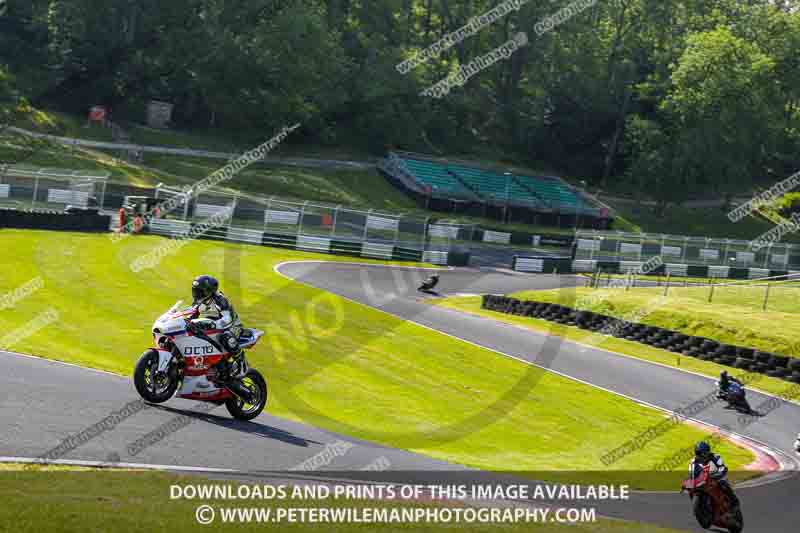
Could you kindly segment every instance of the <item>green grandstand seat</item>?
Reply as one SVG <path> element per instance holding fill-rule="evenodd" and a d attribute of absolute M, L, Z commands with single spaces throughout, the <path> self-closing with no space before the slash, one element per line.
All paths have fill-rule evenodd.
<path fill-rule="evenodd" d="M 534 203 L 540 203 L 541 201 L 536 195 L 516 181 L 515 176 L 511 176 L 477 168 L 451 164 L 448 168 L 460 178 L 471 186 L 481 194 L 485 196 L 503 199 L 507 197 L 511 199 L 524 201 Z"/>
<path fill-rule="evenodd" d="M 531 177 L 525 176 L 519 178 L 529 187 L 534 190 L 543 198 L 547 200 L 556 207 L 565 207 L 577 210 L 589 208 L 582 199 L 578 196 L 558 178 L 538 177 Z"/>
<path fill-rule="evenodd" d="M 579 211 L 591 208 L 563 182 L 558 178 L 548 177 L 515 175 L 509 176 L 502 173 L 460 164 L 447 164 L 421 159 L 403 158 L 402 160 L 419 182 L 446 193 L 471 194 L 475 191 L 484 198 L 506 199 L 543 204 L 559 209 Z"/>
<path fill-rule="evenodd" d="M 462 195 L 466 193 L 471 194 L 457 178 L 450 173 L 445 165 L 429 161 L 415 159 L 403 158 L 402 161 L 406 167 L 417 179 L 422 185 L 427 185 L 440 191 Z"/>

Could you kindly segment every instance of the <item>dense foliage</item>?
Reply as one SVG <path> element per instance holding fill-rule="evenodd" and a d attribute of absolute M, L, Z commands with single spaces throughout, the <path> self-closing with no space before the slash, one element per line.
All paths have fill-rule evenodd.
<path fill-rule="evenodd" d="M 800 4 L 799 0 L 582 0 L 586 8 L 539 36 L 540 23 L 574 0 L 171 0 L 8 0 L 8 15 L 0 20 L 0 65 L 35 106 L 84 113 L 91 104 L 110 104 L 117 117 L 141 120 L 148 98 L 164 99 L 176 104 L 175 122 L 182 127 L 220 127 L 243 139 L 257 139 L 287 123 L 302 122 L 305 141 L 321 144 L 359 146 L 380 154 L 390 147 L 446 154 L 469 153 L 527 162 L 573 174 L 605 189 L 632 189 L 666 202 L 727 194 L 784 178 L 800 168 Z M 530 43 L 475 75 L 441 99 L 420 96 L 420 92 L 523 31 Z M 521 6 L 403 75 L 395 66 L 500 3 Z M 0 75 L 0 98 L 8 98 L 12 90 L 5 74 Z"/>

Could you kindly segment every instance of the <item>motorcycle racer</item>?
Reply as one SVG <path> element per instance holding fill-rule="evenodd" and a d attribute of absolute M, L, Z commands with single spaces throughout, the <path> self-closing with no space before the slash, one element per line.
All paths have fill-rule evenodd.
<path fill-rule="evenodd" d="M 718 481 L 720 487 L 729 499 L 734 510 L 740 507 L 740 503 L 738 498 L 727 480 L 728 468 L 724 463 L 721 457 L 713 453 L 709 444 L 703 441 L 698 443 L 695 447 L 695 457 L 689 467 L 689 473 L 690 477 L 695 478 L 697 467 L 702 467 L 711 462 L 716 467 L 716 471 L 711 474 L 714 479 Z"/>
<path fill-rule="evenodd" d="M 439 276 L 437 274 L 433 274 L 427 278 L 423 283 L 423 286 L 428 287 L 426 288 L 431 289 L 433 288 L 438 284 L 439 280 Z"/>
<path fill-rule="evenodd" d="M 727 371 L 723 370 L 720 375 L 719 383 L 719 387 L 720 395 L 724 395 L 726 394 L 731 383 L 736 383 L 743 386 L 742 382 L 736 378 L 728 375 Z"/>
<path fill-rule="evenodd" d="M 193 325 L 201 331 L 214 330 L 225 330 L 219 337 L 220 344 L 232 355 L 227 359 L 220 362 L 218 368 L 222 378 L 230 377 L 235 378 L 240 377 L 245 367 L 242 363 L 243 357 L 243 351 L 239 344 L 239 338 L 243 330 L 242 324 L 233 306 L 228 299 L 219 289 L 219 283 L 217 279 L 208 275 L 202 275 L 195 278 L 192 283 L 193 306 L 198 310 L 198 318 L 192 320 Z"/>

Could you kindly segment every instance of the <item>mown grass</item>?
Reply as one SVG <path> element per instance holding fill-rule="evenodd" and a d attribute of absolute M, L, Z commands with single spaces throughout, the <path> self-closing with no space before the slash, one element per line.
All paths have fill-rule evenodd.
<path fill-rule="evenodd" d="M 240 172 L 231 180 L 223 184 L 225 188 L 235 189 L 244 192 L 307 200 L 314 200 L 336 204 L 360 206 L 397 211 L 417 210 L 416 206 L 410 198 L 390 185 L 387 180 L 375 170 L 331 170 L 305 169 L 293 167 L 280 167 L 257 165 Z M 145 154 L 145 164 L 169 173 L 200 180 L 217 170 L 226 163 L 222 160 L 153 154 Z"/>
<path fill-rule="evenodd" d="M 800 330 L 800 324 L 797 303 L 800 290 L 794 283 L 786 284 L 776 283 L 769 287 L 769 296 L 766 310 L 761 310 L 768 290 L 766 285 L 721 284 L 710 287 L 668 287 L 665 300 L 636 322 L 679 331 L 686 334 L 707 337 L 723 343 L 752 347 L 767 351 L 800 357 L 800 345 L 797 341 Z M 664 295 L 665 287 L 639 287 L 632 290 L 579 288 L 576 292 L 576 300 L 589 303 L 587 310 L 619 317 L 631 316 L 641 309 L 649 309 L 658 298 Z M 559 296 L 557 291 L 533 291 L 515 294 L 515 297 L 556 303 Z"/>
<path fill-rule="evenodd" d="M 0 246 L 10 252 L 0 257 L 0 294 L 5 294 L 39 275 L 45 286 L 0 315 L 0 330 L 24 332 L 25 325 L 52 307 L 61 320 L 31 335 L 15 334 L 2 347 L 129 375 L 138 356 L 152 342 L 149 333 L 152 321 L 176 300 L 189 298 L 190 280 L 201 272 L 218 275 L 224 291 L 231 296 L 245 324 L 267 330 L 268 336 L 250 356 L 251 362 L 268 377 L 271 389 L 270 413 L 384 444 L 475 467 L 501 470 L 562 471 L 580 480 L 582 470 L 606 471 L 599 457 L 660 420 L 664 416 L 625 399 L 549 373 L 380 312 L 291 281 L 273 272 L 274 265 L 286 260 L 322 259 L 336 261 L 354 260 L 262 247 L 195 240 L 162 260 L 158 268 L 132 273 L 130 262 L 169 241 L 160 237 L 134 236 L 112 245 L 107 235 L 11 230 L 0 231 Z M 632 454 L 614 466 L 622 471 L 650 468 L 653 457 L 669 456 L 702 437 L 701 431 L 682 426 L 649 445 L 646 454 Z M 750 463 L 751 453 L 727 443 L 720 450 L 735 468 Z M 511 394 L 520 382 L 525 386 Z"/>
<path fill-rule="evenodd" d="M 114 531 L 150 533 L 154 531 L 194 532 L 222 525 L 219 508 L 270 508 L 273 514 L 280 508 L 378 508 L 431 507 L 435 504 L 393 500 L 349 500 L 341 498 L 309 499 L 204 500 L 170 499 L 170 485 L 211 484 L 203 478 L 180 476 L 165 473 L 104 471 L 82 472 L 58 472 L 0 471 L 0 497 L 4 503 L 0 508 L 0 524 L 13 524 L 13 531 L 20 533 L 38 533 L 42 531 L 61 533 L 80 531 L 88 533 L 103 533 Z M 266 528 L 303 533 L 310 533 L 322 530 L 337 533 L 357 531 L 404 532 L 427 532 L 458 529 L 481 533 L 519 533 L 533 531 L 544 533 L 574 532 L 579 533 L 678 533 L 648 524 L 599 519 L 594 523 L 560 524 L 537 524 L 523 522 L 508 524 L 465 524 L 405 523 L 397 524 L 284 522 L 280 524 L 225 523 L 225 531 L 262 531 Z M 199 505 L 211 505 L 218 512 L 213 526 L 201 526 L 194 517 Z M 219 485 L 236 485 L 229 482 L 214 482 Z"/>
<path fill-rule="evenodd" d="M 17 115 L 14 125 L 21 128 L 52 135 L 81 138 L 100 141 L 112 141 L 112 129 L 95 123 L 89 123 L 86 116 L 80 117 L 76 115 L 55 111 L 38 109 L 28 106 L 24 106 Z"/>
<path fill-rule="evenodd" d="M 740 239 L 751 240 L 772 228 L 773 224 L 763 219 L 752 216 L 748 216 L 735 223 L 731 222 L 727 215 L 729 213 L 719 208 L 692 208 L 677 206 L 671 206 L 664 212 L 663 216 L 659 216 L 653 207 L 620 202 L 614 205 L 617 215 L 630 221 L 642 231 L 659 234 L 684 235 L 702 237 Z M 793 243 L 800 243 L 800 238 L 796 235 L 788 235 L 782 240 Z"/>
<path fill-rule="evenodd" d="M 360 206 L 397 212 L 425 213 L 407 196 L 393 187 L 376 170 L 327 170 L 255 165 L 238 173 L 234 179 L 221 184 L 221 188 L 255 194 L 324 202 L 349 206 Z M 145 154 L 142 164 L 126 162 L 109 151 L 68 147 L 53 143 L 42 143 L 31 153 L 28 140 L 16 135 L 6 135 L 0 141 L 0 159 L 15 162 L 22 158 L 24 165 L 35 167 L 49 167 L 67 170 L 86 170 L 108 172 L 110 181 L 138 186 L 153 186 L 160 182 L 170 185 L 184 185 L 204 179 L 224 166 L 225 160 L 196 157 Z"/>
<path fill-rule="evenodd" d="M 63 170 L 82 170 L 108 172 L 109 181 L 143 187 L 156 185 L 159 181 L 176 185 L 191 183 L 196 180 L 179 176 L 174 176 L 158 169 L 150 169 L 126 162 L 112 155 L 97 150 L 69 147 L 51 142 L 37 141 L 36 145 L 32 146 L 29 139 L 16 135 L 0 135 L 0 160 L 38 169 L 43 167 Z"/>

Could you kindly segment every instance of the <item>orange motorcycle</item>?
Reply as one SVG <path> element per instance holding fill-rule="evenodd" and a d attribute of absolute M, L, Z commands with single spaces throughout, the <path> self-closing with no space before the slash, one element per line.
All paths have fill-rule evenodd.
<path fill-rule="evenodd" d="M 728 497 L 723 491 L 718 482 L 712 475 L 710 464 L 704 466 L 696 465 L 695 469 L 691 476 L 683 483 L 681 492 L 688 491 L 689 496 L 692 501 L 694 514 L 698 522 L 705 530 L 713 526 L 725 528 L 731 533 L 740 533 L 743 529 L 743 517 L 740 509 L 734 507 Z"/>

